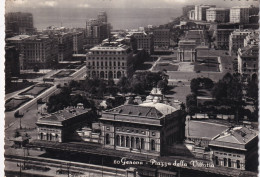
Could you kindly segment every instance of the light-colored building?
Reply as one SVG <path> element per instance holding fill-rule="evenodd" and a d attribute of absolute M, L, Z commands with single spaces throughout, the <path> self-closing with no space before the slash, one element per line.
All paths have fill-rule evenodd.
<path fill-rule="evenodd" d="M 250 44 L 245 47 L 241 48 L 238 49 L 238 72 L 243 75 L 250 77 L 254 74 L 258 75 L 258 61 L 259 61 L 258 57 L 259 53 L 259 49 L 258 45 L 253 45 L 255 44 L 250 45 Z"/>
<path fill-rule="evenodd" d="M 188 16 L 189 20 L 195 20 L 195 10 L 191 10 L 188 12 Z"/>
<path fill-rule="evenodd" d="M 41 35 L 39 36 L 35 35 L 28 38 L 23 39 L 21 44 L 20 57 L 20 68 L 23 69 L 33 69 L 34 67 L 41 68 L 51 68 L 57 61 L 57 50 L 58 52 L 57 45 L 57 40 L 53 39 L 46 35 Z"/>
<path fill-rule="evenodd" d="M 206 20 L 209 22 L 217 22 L 224 23 L 229 21 L 229 17 L 230 9 L 222 8 L 210 8 L 206 10 Z"/>
<path fill-rule="evenodd" d="M 187 16 L 189 16 L 189 12 L 192 10 L 194 10 L 195 6 L 193 5 L 188 5 L 186 6 L 185 6 L 182 8 L 183 12 L 183 16 L 189 17 Z"/>
<path fill-rule="evenodd" d="M 206 21 L 206 11 L 207 9 L 216 7 L 216 5 L 195 5 L 195 20 L 204 21 Z"/>
<path fill-rule="evenodd" d="M 73 35 L 73 54 L 79 54 L 83 52 L 83 42 L 84 38 L 83 34 L 84 36 L 83 32 L 74 32 Z"/>
<path fill-rule="evenodd" d="M 244 40 L 249 34 L 253 32 L 252 30 L 236 30 L 232 32 L 229 37 L 229 53 L 230 55 L 235 54 L 237 54 L 238 49 L 242 47 L 244 47 Z"/>
<path fill-rule="evenodd" d="M 235 128 L 230 128 L 219 134 L 210 141 L 209 146 L 211 151 L 213 155 L 213 159 L 216 166 L 219 166 L 231 168 L 243 170 L 248 170 L 254 166 L 256 166 L 257 170 L 258 152 L 258 131 L 247 127 L 233 127 Z"/>
<path fill-rule="evenodd" d="M 235 6 L 230 9 L 230 22 L 233 23 L 249 23 L 249 11 L 251 7 L 249 6 Z"/>
<path fill-rule="evenodd" d="M 104 43 L 91 48 L 87 54 L 86 67 L 87 65 L 87 75 L 89 78 L 93 78 L 98 77 L 96 78 L 111 79 L 118 79 L 121 77 L 131 75 L 133 71 L 133 53 L 129 46 L 123 45 L 124 44 L 119 44 L 116 42 L 107 42 L 109 43 Z"/>
<path fill-rule="evenodd" d="M 173 107 L 162 103 L 156 102 L 149 102 L 147 103 L 143 103 L 139 105 L 123 105 L 110 110 L 104 111 L 101 118 L 99 119 L 102 123 L 101 131 L 102 143 L 105 148 L 114 149 L 120 151 L 126 151 L 139 154 L 146 155 L 152 155 L 159 156 L 167 152 L 167 146 L 173 145 L 174 143 L 183 141 L 185 134 L 185 117 L 182 111 L 177 109 Z"/>
<path fill-rule="evenodd" d="M 76 108 L 74 107 L 68 107 L 63 110 L 58 111 L 42 117 L 36 122 L 37 127 L 38 139 L 38 140 L 43 141 L 61 142 L 65 142 L 75 138 L 74 133 L 77 129 L 82 128 L 85 124 L 90 123 L 92 122 L 94 117 L 92 114 L 94 113 L 89 109 L 85 109 L 82 104 L 79 103 Z"/>

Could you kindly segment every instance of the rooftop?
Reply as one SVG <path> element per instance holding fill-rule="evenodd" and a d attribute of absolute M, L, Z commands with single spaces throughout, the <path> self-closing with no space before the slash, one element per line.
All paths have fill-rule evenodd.
<path fill-rule="evenodd" d="M 31 37 L 28 35 L 19 35 L 6 39 L 8 41 L 14 41 L 21 40 Z"/>
<path fill-rule="evenodd" d="M 60 122 L 60 123 L 64 121 L 85 113 L 89 112 L 90 109 L 86 109 L 82 106 L 84 105 L 78 105 L 78 107 L 68 107 L 63 110 L 58 111 L 54 113 L 52 113 L 46 116 L 41 117 L 37 122 L 38 123 L 43 123 L 47 121 L 48 122 Z"/>
<path fill-rule="evenodd" d="M 222 142 L 232 143 L 239 144 L 245 144 L 249 143 L 252 139 L 258 136 L 258 131 L 251 129 L 247 127 L 233 127 L 235 128 L 228 129 L 223 132 L 212 139 L 212 140 Z"/>

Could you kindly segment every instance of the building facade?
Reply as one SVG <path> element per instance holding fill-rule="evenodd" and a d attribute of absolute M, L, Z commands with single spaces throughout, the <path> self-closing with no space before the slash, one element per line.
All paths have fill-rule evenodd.
<path fill-rule="evenodd" d="M 188 17 L 189 15 L 189 13 L 190 11 L 195 9 L 195 6 L 193 5 L 188 5 L 186 6 L 185 6 L 182 8 L 183 12 L 183 16 L 184 16 Z"/>
<path fill-rule="evenodd" d="M 87 55 L 87 59 L 86 63 L 87 67 L 87 75 L 89 78 L 93 78 L 98 77 L 96 78 L 111 79 L 118 79 L 121 77 L 131 75 L 133 72 L 133 63 L 132 56 L 133 58 L 133 53 L 129 46 L 128 46 L 114 42 L 115 43 L 104 43 L 95 47 L 91 48 Z"/>
<path fill-rule="evenodd" d="M 6 31 L 10 31 L 14 34 L 30 34 L 34 33 L 35 30 L 33 20 L 33 15 L 30 13 L 14 12 L 10 12 L 5 15 L 5 19 Z"/>
<path fill-rule="evenodd" d="M 155 29 L 153 30 L 154 42 L 154 46 L 157 47 L 169 47 L 170 43 L 170 29 Z"/>
<path fill-rule="evenodd" d="M 11 81 L 11 77 L 15 77 L 19 76 L 20 72 L 19 56 L 19 52 L 16 48 L 15 46 L 10 45 L 6 45 L 5 48 L 5 76 L 6 84 Z"/>
<path fill-rule="evenodd" d="M 93 117 L 93 112 L 89 109 L 85 109 L 82 104 L 78 104 L 77 108 L 73 107 L 68 107 L 63 110 L 58 111 L 49 115 L 41 117 L 36 123 L 37 126 L 38 140 L 45 141 L 60 142 L 65 142 L 75 138 L 73 135 L 76 130 L 81 127 L 86 123 L 91 122 Z"/>
<path fill-rule="evenodd" d="M 236 30 L 232 32 L 229 37 L 229 53 L 230 55 L 235 54 L 237 54 L 238 49 L 242 47 L 244 47 L 244 40 L 249 34 L 253 32 L 254 31 L 244 30 Z"/>
<path fill-rule="evenodd" d="M 185 122 L 183 112 L 172 107 L 168 105 L 160 103 L 152 103 L 145 103 L 138 105 L 123 105 L 113 109 L 103 112 L 100 121 L 102 122 L 101 135 L 102 139 L 101 141 L 105 149 L 106 148 L 113 149 L 121 151 L 127 151 L 140 154 L 147 155 L 154 155 L 159 156 L 166 152 L 166 145 L 171 145 L 177 142 L 182 142 L 184 138 L 185 134 Z"/>
<path fill-rule="evenodd" d="M 133 36 L 136 40 L 137 44 L 137 49 L 140 50 L 144 50 L 148 52 L 150 54 L 152 54 L 154 50 L 154 38 L 152 34 L 148 34 L 144 32 L 140 32 L 138 33 L 134 33 Z"/>
<path fill-rule="evenodd" d="M 202 21 L 206 21 L 206 11 L 207 9 L 216 7 L 216 5 L 195 5 L 195 20 Z"/>
<path fill-rule="evenodd" d="M 227 130 L 218 135 L 211 140 L 209 146 L 212 152 L 214 161 L 216 166 L 219 166 L 231 168 L 243 170 L 248 170 L 253 168 L 257 168 L 258 152 L 257 154 L 258 135 L 258 131 L 247 127 L 234 127 Z"/>
<path fill-rule="evenodd" d="M 222 23 L 229 22 L 229 15 L 230 11 L 229 9 L 221 8 L 210 8 L 206 10 L 206 20 L 209 22 L 217 22 Z"/>
<path fill-rule="evenodd" d="M 74 32 L 73 35 L 73 54 L 79 54 L 83 53 L 83 44 L 84 36 L 83 32 Z"/>
<path fill-rule="evenodd" d="M 91 19 L 86 22 L 86 44 L 92 46 L 100 44 L 104 39 L 109 38 L 110 34 L 111 26 L 108 22 L 107 24 L 107 16 L 106 12 L 100 12 L 97 19 Z"/>
<path fill-rule="evenodd" d="M 57 45 L 57 41 L 53 39 L 46 35 L 41 35 L 37 36 L 35 35 L 28 38 L 23 39 L 21 44 L 21 48 L 20 55 L 21 55 L 20 60 L 20 69 L 33 69 L 34 67 L 46 69 L 47 68 L 51 68 L 57 61 L 58 56 L 57 55 L 57 50 L 58 52 Z"/>
<path fill-rule="evenodd" d="M 259 49 L 258 45 L 253 44 L 251 45 L 247 45 L 246 47 L 240 48 L 238 50 L 238 72 L 243 75 L 251 77 L 249 76 L 252 76 L 254 74 L 258 75 L 258 61 L 259 61 L 258 57 L 259 53 Z"/>
<path fill-rule="evenodd" d="M 191 10 L 188 12 L 188 16 L 189 20 L 195 20 L 195 10 Z"/>
<path fill-rule="evenodd" d="M 249 23 L 249 14 L 250 6 L 235 6 L 237 7 L 232 7 L 230 10 L 230 22 L 233 23 Z"/>
<path fill-rule="evenodd" d="M 57 38 L 58 42 L 58 60 L 59 62 L 63 61 L 67 61 L 72 59 L 73 49 L 73 34 L 69 32 L 67 33 L 62 33 L 64 32 L 56 34 L 55 33 L 55 38 Z"/>

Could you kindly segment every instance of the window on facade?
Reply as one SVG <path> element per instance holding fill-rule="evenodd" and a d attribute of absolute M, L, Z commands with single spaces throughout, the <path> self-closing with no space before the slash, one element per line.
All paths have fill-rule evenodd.
<path fill-rule="evenodd" d="M 155 136 L 155 132 L 152 132 L 152 136 Z"/>
<path fill-rule="evenodd" d="M 151 150 L 153 150 L 154 152 L 155 148 L 155 141 L 153 140 L 151 140 Z"/>
<path fill-rule="evenodd" d="M 240 161 L 238 159 L 236 162 L 237 168 L 240 168 Z"/>
<path fill-rule="evenodd" d="M 126 147 L 130 147 L 130 140 L 128 136 L 126 138 Z"/>
<path fill-rule="evenodd" d="M 142 137 L 141 142 L 141 149 L 144 149 L 145 147 L 144 139 Z"/>
<path fill-rule="evenodd" d="M 218 156 L 215 156 L 215 164 L 218 165 L 219 165 L 219 163 Z"/>
<path fill-rule="evenodd" d="M 105 141 L 106 144 L 110 144 L 110 135 L 108 134 L 106 134 Z"/>
<path fill-rule="evenodd" d="M 125 146 L 125 142 L 124 144 L 125 140 L 124 136 L 121 136 L 121 146 L 124 147 Z"/>
<path fill-rule="evenodd" d="M 131 137 L 131 148 L 134 148 L 134 137 Z"/>
<path fill-rule="evenodd" d="M 231 159 L 228 159 L 228 167 L 231 167 Z"/>
<path fill-rule="evenodd" d="M 118 134 L 116 137 L 116 145 L 119 146 L 120 144 L 120 136 Z"/>
<path fill-rule="evenodd" d="M 224 158 L 224 166 L 227 166 L 227 160 L 228 159 Z"/>
<path fill-rule="evenodd" d="M 140 142 L 139 138 L 136 138 L 136 149 L 140 149 Z"/>

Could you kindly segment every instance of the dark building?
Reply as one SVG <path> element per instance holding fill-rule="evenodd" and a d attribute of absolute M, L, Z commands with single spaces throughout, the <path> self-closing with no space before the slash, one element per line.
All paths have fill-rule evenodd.
<path fill-rule="evenodd" d="M 15 46 L 6 46 L 5 49 L 5 77 L 6 81 L 10 81 L 11 77 L 16 77 L 20 74 L 19 61 L 19 53 Z"/>
<path fill-rule="evenodd" d="M 10 35 L 10 33 L 17 34 L 32 34 L 35 30 L 33 23 L 33 15 L 30 13 L 14 12 L 10 12 L 5 15 L 5 20 L 6 30 Z"/>

